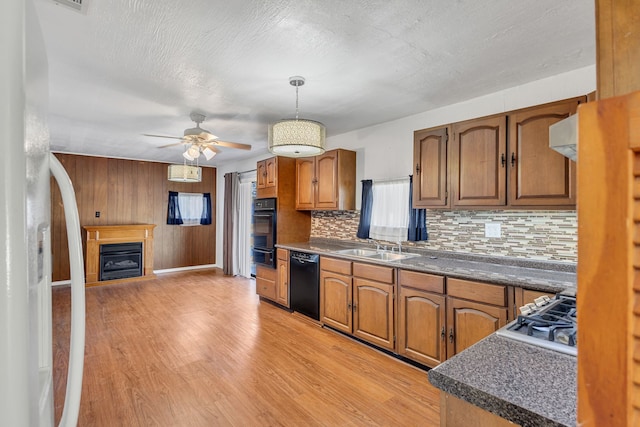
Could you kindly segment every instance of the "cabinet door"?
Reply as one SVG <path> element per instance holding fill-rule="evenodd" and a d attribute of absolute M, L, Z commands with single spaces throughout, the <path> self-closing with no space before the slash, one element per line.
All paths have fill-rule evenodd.
<path fill-rule="evenodd" d="M 266 160 L 265 161 L 266 177 L 265 184 L 265 188 L 277 187 L 277 157 L 273 157 Z"/>
<path fill-rule="evenodd" d="M 506 204 L 506 116 L 495 116 L 458 123 L 452 126 L 454 136 L 451 153 L 451 176 L 452 206 L 501 206 Z"/>
<path fill-rule="evenodd" d="M 510 169 L 509 194 L 509 204 L 513 206 L 558 206 L 575 207 L 576 201 L 576 163 L 559 153 L 549 148 L 549 127 L 553 124 L 568 117 L 576 112 L 579 103 L 578 99 L 516 112 L 509 116 L 509 152 L 508 161 Z"/>
<path fill-rule="evenodd" d="M 257 162 L 256 178 L 257 180 L 256 188 L 261 189 L 265 188 L 267 179 L 266 162 L 267 161 L 263 160 Z"/>
<path fill-rule="evenodd" d="M 446 333 L 445 324 L 446 316 L 444 296 L 405 287 L 401 287 L 399 299 L 398 351 L 399 354 L 431 367 L 435 367 L 446 359 Z"/>
<path fill-rule="evenodd" d="M 289 307 L 289 265 L 288 260 L 284 260 L 279 258 L 277 261 L 277 302 L 284 306 Z"/>
<path fill-rule="evenodd" d="M 447 298 L 447 316 L 448 340 L 447 357 L 451 357 L 496 331 L 501 327 L 505 325 L 507 320 L 507 308 L 494 306 L 452 298 Z"/>
<path fill-rule="evenodd" d="M 305 210 L 312 210 L 315 206 L 315 183 L 316 179 L 315 164 L 315 158 L 311 157 L 309 158 L 300 158 L 296 159 L 296 209 Z"/>
<path fill-rule="evenodd" d="M 352 333 L 352 278 L 349 276 L 321 270 L 320 277 L 320 318 L 321 322 L 338 330 L 348 333 Z"/>
<path fill-rule="evenodd" d="M 447 147 L 449 127 L 440 127 L 442 128 L 421 130 L 414 133 L 414 152 L 413 156 L 415 165 L 413 184 L 413 208 L 440 207 L 448 207 L 447 183 Z"/>
<path fill-rule="evenodd" d="M 367 341 L 378 346 L 391 350 L 395 350 L 394 321 L 394 286 L 390 284 L 386 284 L 360 278 L 353 278 L 353 334 L 357 337 Z"/>
<path fill-rule="evenodd" d="M 338 151 L 332 151 L 316 157 L 315 172 L 315 208 L 320 209 L 338 209 L 338 192 L 339 188 L 338 179 Z"/>

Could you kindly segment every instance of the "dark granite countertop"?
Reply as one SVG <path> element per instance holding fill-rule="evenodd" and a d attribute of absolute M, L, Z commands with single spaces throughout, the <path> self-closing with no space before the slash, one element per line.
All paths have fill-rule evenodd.
<path fill-rule="evenodd" d="M 493 334 L 429 371 L 428 376 L 431 383 L 439 389 L 524 427 L 559 426 L 576 426 L 577 362 L 575 357 L 523 343 Z"/>
<path fill-rule="evenodd" d="M 575 264 L 550 261 L 541 261 L 515 258 L 477 255 L 443 251 L 419 250 L 412 247 L 405 251 L 421 254 L 423 256 L 397 261 L 385 261 L 339 254 L 334 251 L 357 247 L 367 247 L 356 242 L 338 241 L 322 239 L 303 243 L 280 244 L 276 247 L 318 254 L 376 264 L 385 265 L 411 270 L 441 275 L 454 278 L 474 280 L 497 284 L 510 285 L 536 290 L 551 292 L 559 292 L 565 290 L 575 290 L 576 279 Z"/>

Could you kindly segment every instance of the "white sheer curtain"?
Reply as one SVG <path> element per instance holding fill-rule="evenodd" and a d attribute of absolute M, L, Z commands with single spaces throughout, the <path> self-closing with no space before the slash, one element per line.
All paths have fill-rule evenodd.
<path fill-rule="evenodd" d="M 203 209 L 203 193 L 188 193 L 178 192 L 178 203 L 183 224 L 183 226 L 196 225 L 200 225 Z"/>
<path fill-rule="evenodd" d="M 369 238 L 394 242 L 406 241 L 408 237 L 409 211 L 409 178 L 397 180 L 374 182 L 372 187 L 373 193 L 373 203 Z"/>
<path fill-rule="evenodd" d="M 238 217 L 236 222 L 237 234 L 235 251 L 237 262 L 237 274 L 246 277 L 251 277 L 252 244 L 251 240 L 252 232 L 252 211 L 253 207 L 252 184 L 256 179 L 256 171 L 240 174 L 240 181 L 238 189 L 238 199 L 237 203 L 238 209 Z"/>

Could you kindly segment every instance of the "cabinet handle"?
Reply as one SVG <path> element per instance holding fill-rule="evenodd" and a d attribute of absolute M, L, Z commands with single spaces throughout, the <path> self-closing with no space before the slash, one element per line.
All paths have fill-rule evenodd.
<path fill-rule="evenodd" d="M 453 328 L 450 329 L 449 338 L 449 342 L 452 343 L 453 343 L 454 338 L 453 329 Z"/>
<path fill-rule="evenodd" d="M 511 166 L 512 168 L 516 166 L 515 165 L 516 160 L 514 152 L 512 152 L 511 155 Z"/>
<path fill-rule="evenodd" d="M 317 184 L 318 181 L 317 178 L 314 178 L 312 181 L 313 184 Z"/>
<path fill-rule="evenodd" d="M 420 172 L 420 164 L 416 164 L 416 174 L 419 174 Z"/>
<path fill-rule="evenodd" d="M 443 325 L 441 332 L 441 339 L 444 340 L 445 340 L 446 335 L 446 331 L 444 326 Z"/>
<path fill-rule="evenodd" d="M 349 301 L 348 306 L 348 310 L 351 310 L 352 309 L 352 305 Z"/>
<path fill-rule="evenodd" d="M 501 155 L 501 165 L 504 169 L 506 161 L 505 155 L 503 152 Z"/>
<path fill-rule="evenodd" d="M 358 309 L 357 308 L 356 304 L 353 304 L 353 310 L 354 312 Z"/>

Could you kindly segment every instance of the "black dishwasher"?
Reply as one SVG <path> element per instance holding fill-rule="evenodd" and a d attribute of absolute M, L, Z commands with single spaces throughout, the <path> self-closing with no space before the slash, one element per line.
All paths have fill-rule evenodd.
<path fill-rule="evenodd" d="M 294 311 L 301 313 L 314 319 L 319 321 L 319 255 L 292 251 L 290 254 L 290 308 Z"/>

